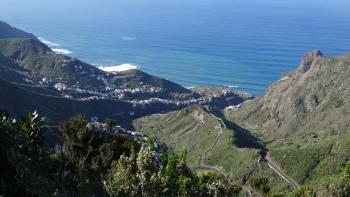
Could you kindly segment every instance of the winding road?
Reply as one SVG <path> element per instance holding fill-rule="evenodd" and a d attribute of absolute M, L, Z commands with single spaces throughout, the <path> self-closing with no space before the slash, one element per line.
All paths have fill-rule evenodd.
<path fill-rule="evenodd" d="M 204 161 L 209 151 L 214 148 L 217 144 L 220 138 L 223 133 L 223 128 L 226 128 L 226 126 L 223 121 L 220 121 L 220 128 L 217 133 L 217 135 L 215 138 L 214 142 L 211 146 L 207 148 L 201 156 L 199 156 L 197 161 L 199 169 L 200 168 L 209 169 L 217 172 L 225 176 L 226 174 L 223 170 L 217 167 L 208 165 L 205 164 Z M 195 115 L 191 115 L 202 123 L 202 125 L 205 125 L 204 121 L 202 119 Z M 215 116 L 213 115 L 212 115 L 213 117 Z"/>
<path fill-rule="evenodd" d="M 204 161 L 209 151 L 214 148 L 217 144 L 220 138 L 223 133 L 223 129 L 226 129 L 227 127 L 227 126 L 222 119 L 213 114 L 208 111 L 209 114 L 220 122 L 220 127 L 217 133 L 217 135 L 215 139 L 213 144 L 208 148 L 204 151 L 203 155 L 199 156 L 198 161 L 197 160 L 199 169 L 200 168 L 209 169 L 216 172 L 221 174 L 226 177 L 226 173 L 221 169 L 217 167 L 208 165 L 205 164 Z M 245 197 L 251 197 L 252 195 L 250 190 L 247 186 L 241 185 L 243 192 L 244 190 Z M 203 120 L 200 119 L 200 118 L 193 115 L 196 119 L 198 119 L 204 124 Z"/>
<path fill-rule="evenodd" d="M 225 176 L 226 174 L 223 170 L 217 167 L 208 165 L 205 164 L 204 161 L 209 151 L 215 147 L 223 133 L 223 129 L 226 129 L 227 127 L 223 120 L 215 115 L 209 112 L 209 109 L 207 112 L 213 117 L 219 121 L 220 123 L 220 127 L 218 130 L 218 132 L 214 142 L 211 146 L 204 151 L 203 155 L 199 156 L 198 159 L 198 167 L 201 168 L 209 169 L 217 172 Z M 265 161 L 270 169 L 271 169 L 276 173 L 284 180 L 289 184 L 295 189 L 297 189 L 300 187 L 298 183 L 292 180 L 282 169 L 271 157 L 268 151 L 262 153 L 257 161 Z M 247 185 L 241 185 L 245 195 L 245 197 L 250 197 L 252 196 L 251 191 Z M 203 120 L 202 120 L 198 117 L 196 118 L 200 120 L 204 124 Z"/>
<path fill-rule="evenodd" d="M 298 189 L 300 187 L 298 183 L 294 181 L 286 175 L 276 162 L 272 159 L 268 151 L 265 156 L 259 158 L 265 161 L 269 167 L 270 168 L 275 172 L 283 179 L 291 185 L 294 189 Z"/>

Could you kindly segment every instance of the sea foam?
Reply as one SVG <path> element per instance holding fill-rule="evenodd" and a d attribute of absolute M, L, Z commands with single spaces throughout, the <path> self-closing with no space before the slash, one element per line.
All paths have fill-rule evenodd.
<path fill-rule="evenodd" d="M 68 55 L 68 54 L 72 54 L 72 51 L 71 51 L 67 49 L 62 48 L 58 48 L 60 45 L 56 43 L 50 41 L 42 37 L 37 37 L 41 42 L 45 44 L 53 51 L 59 54 Z"/>
<path fill-rule="evenodd" d="M 40 37 L 37 38 L 43 43 L 50 47 L 57 47 L 60 45 L 56 43 L 55 43 L 45 39 L 46 38 Z"/>
<path fill-rule="evenodd" d="M 67 55 L 73 53 L 71 51 L 66 49 L 60 48 L 51 48 L 52 50 L 53 51 L 59 54 Z"/>
<path fill-rule="evenodd" d="M 120 64 L 122 65 L 110 66 L 99 66 L 98 68 L 106 72 L 120 72 L 134 69 L 138 69 L 138 66 L 131 64 Z"/>
<path fill-rule="evenodd" d="M 125 36 L 127 37 L 122 37 L 122 40 L 131 41 L 136 40 L 136 38 L 134 37 L 129 37 Z"/>

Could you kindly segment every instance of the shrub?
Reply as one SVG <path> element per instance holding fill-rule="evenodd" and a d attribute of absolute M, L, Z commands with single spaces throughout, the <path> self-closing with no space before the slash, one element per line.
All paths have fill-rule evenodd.
<path fill-rule="evenodd" d="M 294 191 L 290 194 L 290 197 L 312 197 L 313 195 L 313 189 L 311 187 L 307 186 L 301 186 L 300 188 Z"/>
<path fill-rule="evenodd" d="M 249 184 L 255 189 L 256 189 L 264 194 L 268 194 L 270 191 L 269 181 L 268 178 L 261 176 L 254 176 L 249 179 Z"/>

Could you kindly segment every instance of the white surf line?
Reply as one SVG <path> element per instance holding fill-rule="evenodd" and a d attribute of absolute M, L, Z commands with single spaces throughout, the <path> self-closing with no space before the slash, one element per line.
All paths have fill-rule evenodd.
<path fill-rule="evenodd" d="M 279 82 L 284 81 L 289 79 L 289 76 L 286 76 L 284 77 L 277 81 Z"/>

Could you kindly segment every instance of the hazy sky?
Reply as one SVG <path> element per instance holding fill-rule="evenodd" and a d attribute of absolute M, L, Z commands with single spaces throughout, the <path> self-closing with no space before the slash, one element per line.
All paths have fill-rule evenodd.
<path fill-rule="evenodd" d="M 0 12 L 0 20 L 2 17 L 1 12 L 5 12 L 8 17 L 9 13 L 15 15 L 25 14 L 29 14 L 31 12 L 38 12 L 42 11 L 45 14 L 59 10 L 67 10 L 70 15 L 73 14 L 76 9 L 89 11 L 98 13 L 104 11 L 104 9 L 111 9 L 110 5 L 115 6 L 117 1 L 119 6 L 119 10 L 126 9 L 126 10 L 130 9 L 170 9 L 174 6 L 192 7 L 194 9 L 204 7 L 211 7 L 217 4 L 224 4 L 229 1 L 231 2 L 235 1 L 239 4 L 245 4 L 255 6 L 263 5 L 280 6 L 286 7 L 287 6 L 300 7 L 300 9 L 311 6 L 323 8 L 334 7 L 340 12 L 347 12 L 350 7 L 350 0 L 97 0 L 26 0 L 1 0 Z"/>

